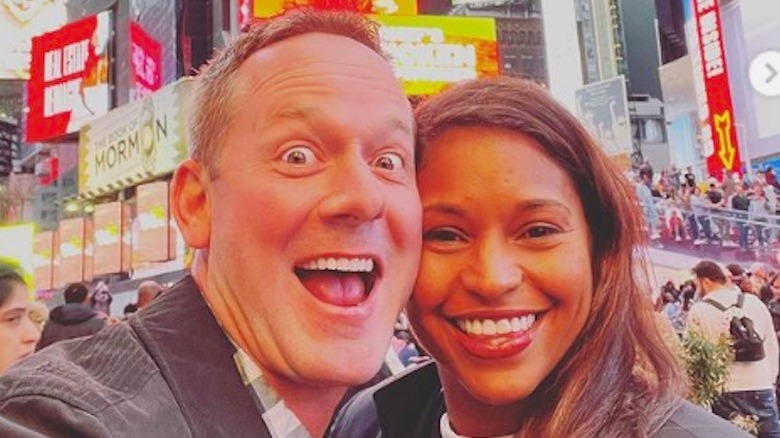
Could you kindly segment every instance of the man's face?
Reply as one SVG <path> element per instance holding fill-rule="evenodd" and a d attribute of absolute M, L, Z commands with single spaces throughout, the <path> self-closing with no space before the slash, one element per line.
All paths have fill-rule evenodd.
<path fill-rule="evenodd" d="M 421 240 L 421 209 L 415 181 L 413 119 L 410 106 L 387 62 L 368 48 L 348 38 L 326 34 L 305 34 L 275 44 L 252 55 L 237 71 L 236 107 L 219 148 L 219 177 L 207 181 L 206 190 L 210 212 L 207 295 L 218 317 L 235 339 L 254 357 L 270 380 L 307 384 L 346 386 L 364 382 L 378 372 L 398 314 L 410 294 L 419 263 Z"/>

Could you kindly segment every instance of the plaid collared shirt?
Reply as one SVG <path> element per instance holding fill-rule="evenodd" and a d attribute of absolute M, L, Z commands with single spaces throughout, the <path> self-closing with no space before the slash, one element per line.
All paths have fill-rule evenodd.
<path fill-rule="evenodd" d="M 273 438 L 311 438 L 311 437 L 295 414 L 288 408 L 278 394 L 267 382 L 263 376 L 262 372 L 251 357 L 240 347 L 236 346 L 236 352 L 233 356 L 235 363 L 245 385 L 249 387 L 264 421 L 268 428 Z"/>

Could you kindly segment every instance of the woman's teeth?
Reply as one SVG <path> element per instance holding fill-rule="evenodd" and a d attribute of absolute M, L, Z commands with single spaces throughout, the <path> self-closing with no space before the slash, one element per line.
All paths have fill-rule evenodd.
<path fill-rule="evenodd" d="M 484 335 L 488 336 L 501 335 L 509 333 L 515 333 L 527 331 L 532 327 L 536 320 L 536 314 L 529 314 L 521 317 L 505 318 L 497 320 L 489 319 L 460 319 L 456 320 L 457 326 L 466 333 L 472 335 Z"/>

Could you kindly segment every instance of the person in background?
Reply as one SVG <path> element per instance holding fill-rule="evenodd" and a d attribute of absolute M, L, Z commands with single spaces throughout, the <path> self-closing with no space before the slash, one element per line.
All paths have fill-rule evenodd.
<path fill-rule="evenodd" d="M 644 265 L 634 251 L 644 237 L 635 192 L 579 122 L 542 88 L 528 80 L 493 78 L 463 82 L 421 104 L 416 111 L 418 127 L 418 185 L 423 206 L 423 255 L 416 285 L 406 310 L 415 335 L 434 361 L 356 395 L 341 412 L 333 428 L 334 437 L 513 437 L 518 438 L 747 437 L 738 428 L 683 400 L 684 371 L 658 328 L 649 295 L 649 279 L 637 275 Z"/>
<path fill-rule="evenodd" d="M 110 316 L 110 306 L 113 300 L 113 298 L 110 292 L 108 285 L 102 281 L 99 281 L 95 286 L 90 297 L 90 304 L 93 309 L 106 316 Z"/>
<path fill-rule="evenodd" d="M 31 318 L 33 306 L 30 300 L 28 288 L 22 276 L 10 265 L 0 262 L 0 374 L 4 373 L 9 367 L 32 354 L 40 337 L 40 331 Z"/>
<path fill-rule="evenodd" d="M 753 284 L 748 274 L 743 267 L 737 264 L 729 264 L 725 266 L 729 276 L 729 280 L 743 292 L 746 293 L 753 293 Z"/>
<path fill-rule="evenodd" d="M 164 289 L 160 284 L 152 280 L 143 281 L 139 286 L 137 293 L 138 294 L 137 301 L 137 308 L 141 309 L 147 306 L 156 298 L 161 295 Z"/>
<path fill-rule="evenodd" d="M 0 436 L 225 437 L 323 437 L 337 408 L 358 387 L 377 377 L 388 350 L 395 320 L 410 295 L 418 269 L 421 247 L 421 207 L 415 179 L 415 126 L 411 105 L 380 46 L 378 25 L 361 14 L 308 9 L 290 11 L 281 16 L 254 24 L 213 57 L 196 77 L 188 106 L 188 157 L 177 166 L 171 185 L 170 208 L 187 245 L 195 250 L 189 274 L 135 315 L 86 339 L 56 345 L 43 350 L 0 379 Z"/>
<path fill-rule="evenodd" d="M 733 285 L 729 284 L 728 277 L 722 268 L 711 260 L 702 260 L 692 270 L 698 287 L 704 298 L 693 305 L 688 317 L 688 330 L 698 332 L 715 344 L 722 337 L 729 337 L 729 322 L 733 316 L 746 316 L 752 320 L 756 332 L 763 340 L 764 358 L 753 361 L 734 361 L 729 368 L 729 373 L 723 394 L 712 404 L 712 412 L 726 419 L 752 415 L 758 418 L 760 438 L 780 438 L 780 421 L 774 387 L 778 374 L 778 367 L 780 352 L 771 316 L 767 308 L 755 295 L 743 293 Z M 741 308 L 731 307 L 738 306 L 739 300 L 744 300 Z M 708 300 L 715 301 L 723 310 Z"/>
<path fill-rule="evenodd" d="M 63 294 L 66 303 L 56 307 L 51 311 L 49 321 L 45 324 L 37 350 L 42 349 L 56 342 L 91 335 L 103 329 L 108 324 L 107 316 L 93 309 L 89 304 L 89 292 L 87 286 L 82 283 L 74 283 L 67 286 Z"/>

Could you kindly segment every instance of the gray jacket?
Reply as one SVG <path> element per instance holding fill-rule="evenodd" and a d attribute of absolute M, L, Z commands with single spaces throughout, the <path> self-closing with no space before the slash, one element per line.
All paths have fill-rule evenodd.
<path fill-rule="evenodd" d="M 191 277 L 186 277 L 146 308 L 122 323 L 108 327 L 91 337 L 58 343 L 17 364 L 0 379 L 0 437 L 271 437 L 249 390 L 243 383 L 233 361 L 234 348 L 214 318 Z"/>

